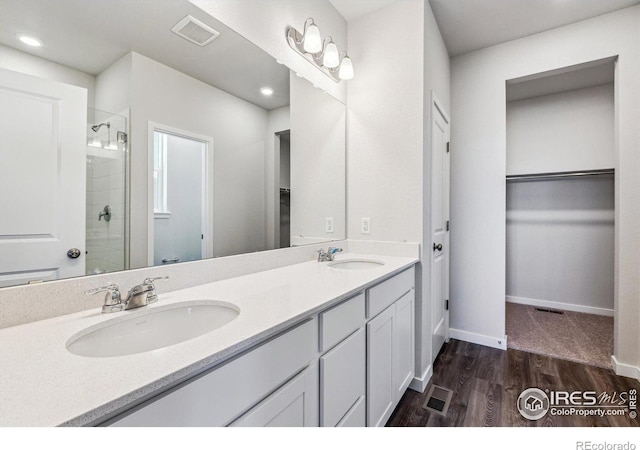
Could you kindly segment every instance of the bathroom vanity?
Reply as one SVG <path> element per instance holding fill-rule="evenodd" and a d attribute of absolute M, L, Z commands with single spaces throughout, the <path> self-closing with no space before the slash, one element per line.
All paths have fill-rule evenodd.
<path fill-rule="evenodd" d="M 0 426 L 110 425 L 121 426 L 383 426 L 414 376 L 414 291 L 416 258 L 344 254 L 338 260 L 372 260 L 382 264 L 335 265 L 312 261 L 247 275 L 159 295 L 158 303 L 134 310 L 104 315 L 95 309 L 0 330 Z M 104 357 L 73 354 L 67 347 L 89 334 L 117 322 L 140 323 L 161 311 L 217 303 L 236 308 L 238 316 L 215 330 L 185 341 L 148 351 Z M 115 343 L 126 347 L 126 339 Z"/>

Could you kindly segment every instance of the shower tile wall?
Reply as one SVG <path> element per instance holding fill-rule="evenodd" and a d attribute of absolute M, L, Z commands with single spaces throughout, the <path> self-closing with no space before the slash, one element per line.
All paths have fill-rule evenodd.
<path fill-rule="evenodd" d="M 86 220 L 87 238 L 86 273 L 89 274 L 124 270 L 125 220 L 125 175 L 123 156 L 114 158 L 105 158 L 97 156 L 87 156 L 87 216 Z M 98 220 L 99 215 L 106 205 L 110 205 L 112 217 L 110 221 Z"/>

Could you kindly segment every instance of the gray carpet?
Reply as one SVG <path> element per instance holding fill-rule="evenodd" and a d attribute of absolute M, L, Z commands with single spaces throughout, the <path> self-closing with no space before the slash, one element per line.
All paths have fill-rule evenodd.
<path fill-rule="evenodd" d="M 566 311 L 561 314 L 537 311 L 535 307 L 506 302 L 506 326 L 508 347 L 537 354 L 542 354 L 586 364 L 610 369 L 613 350 L 613 318 L 603 316 Z"/>

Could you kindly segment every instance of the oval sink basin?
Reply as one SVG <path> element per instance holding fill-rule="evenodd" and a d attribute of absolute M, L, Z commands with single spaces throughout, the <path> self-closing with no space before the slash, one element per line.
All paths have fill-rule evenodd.
<path fill-rule="evenodd" d="M 129 355 L 158 349 L 177 344 L 202 335 L 217 329 L 229 323 L 239 315 L 239 309 L 230 304 L 222 302 L 205 302 L 201 301 L 173 305 L 164 309 L 154 311 L 147 314 L 139 314 L 123 320 L 114 319 L 99 325 L 91 331 L 83 330 L 67 342 L 67 350 L 77 355 L 89 357 L 108 357 Z"/>
<path fill-rule="evenodd" d="M 346 259 L 332 262 L 328 264 L 328 266 L 337 269 L 357 270 L 368 269 L 376 268 L 384 265 L 384 262 L 375 260 L 357 259 Z"/>

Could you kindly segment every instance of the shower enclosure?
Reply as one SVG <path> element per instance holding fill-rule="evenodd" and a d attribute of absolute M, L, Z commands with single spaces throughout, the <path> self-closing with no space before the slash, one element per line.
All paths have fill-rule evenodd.
<path fill-rule="evenodd" d="M 88 108 L 86 172 L 86 275 L 125 270 L 128 266 L 127 241 L 127 221 L 128 211 L 127 200 L 128 140 L 126 115 L 121 115 Z"/>

